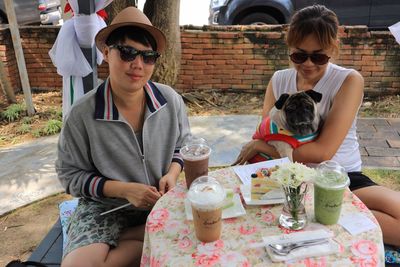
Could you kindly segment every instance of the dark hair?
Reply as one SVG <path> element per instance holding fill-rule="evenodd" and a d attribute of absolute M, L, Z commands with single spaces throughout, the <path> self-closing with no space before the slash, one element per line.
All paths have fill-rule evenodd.
<path fill-rule="evenodd" d="M 338 32 L 338 18 L 334 12 L 322 5 L 314 5 L 303 8 L 295 13 L 292 18 L 287 35 L 287 43 L 289 47 L 297 47 L 305 38 L 311 34 L 315 35 L 323 49 L 327 49 L 331 48 L 338 49 L 336 41 Z"/>
<path fill-rule="evenodd" d="M 105 43 L 108 46 L 116 44 L 120 44 L 127 40 L 128 39 L 142 44 L 148 46 L 150 45 L 155 52 L 157 49 L 157 44 L 153 36 L 147 31 L 141 28 L 133 26 L 124 26 L 118 28 L 111 32 Z"/>

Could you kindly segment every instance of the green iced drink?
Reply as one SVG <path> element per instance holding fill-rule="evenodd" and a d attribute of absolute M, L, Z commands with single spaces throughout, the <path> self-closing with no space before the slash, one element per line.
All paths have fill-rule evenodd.
<path fill-rule="evenodd" d="M 339 172 L 332 170 L 320 170 L 318 175 L 315 180 L 314 185 L 314 209 L 315 217 L 318 222 L 327 225 L 337 224 L 340 215 L 343 200 L 344 190 L 348 186 L 350 182 L 348 177 L 345 172 Z"/>

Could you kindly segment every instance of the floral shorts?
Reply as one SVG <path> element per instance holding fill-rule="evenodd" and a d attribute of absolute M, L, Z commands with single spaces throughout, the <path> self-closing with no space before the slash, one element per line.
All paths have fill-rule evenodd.
<path fill-rule="evenodd" d="M 104 215 L 99 214 L 115 207 L 113 206 L 87 199 L 80 199 L 76 210 L 70 218 L 67 230 L 67 242 L 63 253 L 63 257 L 75 249 L 95 243 L 104 243 L 114 247 L 118 246 L 118 241 L 120 234 L 124 229 L 135 226 L 144 224 L 150 211 L 130 210 L 123 209 Z"/>
<path fill-rule="evenodd" d="M 396 264 L 400 265 L 400 248 L 396 248 L 392 246 L 386 245 L 385 246 L 385 263 L 390 264 Z"/>

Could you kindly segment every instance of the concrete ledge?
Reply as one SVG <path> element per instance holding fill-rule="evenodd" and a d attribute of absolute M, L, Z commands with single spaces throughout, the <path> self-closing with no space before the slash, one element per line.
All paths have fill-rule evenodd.
<path fill-rule="evenodd" d="M 227 166 L 231 165 L 239 154 L 243 145 L 250 140 L 260 119 L 260 116 L 252 115 L 229 115 L 227 116 L 206 116 L 190 117 L 190 122 L 192 134 L 206 139 L 211 147 L 212 151 L 209 163 L 210 167 L 223 166 Z"/>

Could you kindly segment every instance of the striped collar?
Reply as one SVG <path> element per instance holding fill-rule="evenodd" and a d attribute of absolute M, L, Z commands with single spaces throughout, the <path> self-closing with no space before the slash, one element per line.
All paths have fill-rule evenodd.
<path fill-rule="evenodd" d="M 95 101 L 95 119 L 105 120 L 112 121 L 119 120 L 119 114 L 118 110 L 113 101 L 112 96 L 111 90 L 111 85 L 109 82 L 109 77 L 107 80 L 99 86 L 96 92 Z M 144 85 L 146 99 L 146 103 L 147 107 L 152 114 L 157 111 L 164 106 L 167 102 L 163 95 L 153 82 L 149 81 Z"/>
<path fill-rule="evenodd" d="M 299 141 L 300 142 L 308 142 L 313 140 L 317 137 L 319 133 L 318 131 L 304 136 L 294 134 L 285 129 L 279 128 L 277 124 L 271 120 L 270 121 L 270 133 L 273 134 L 281 134 L 292 137 Z"/>

